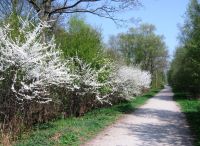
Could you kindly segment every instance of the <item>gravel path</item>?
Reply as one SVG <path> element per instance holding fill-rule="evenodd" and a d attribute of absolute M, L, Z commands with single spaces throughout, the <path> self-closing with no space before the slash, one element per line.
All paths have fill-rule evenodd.
<path fill-rule="evenodd" d="M 168 86 L 154 97 L 150 99 L 147 103 L 131 114 L 127 114 L 120 120 L 116 123 L 106 129 L 102 132 L 95 138 L 84 145 L 85 146 L 192 146 L 191 142 L 192 140 L 190 134 L 189 128 L 186 123 L 184 115 L 180 111 L 179 107 L 172 99 L 173 94 Z"/>

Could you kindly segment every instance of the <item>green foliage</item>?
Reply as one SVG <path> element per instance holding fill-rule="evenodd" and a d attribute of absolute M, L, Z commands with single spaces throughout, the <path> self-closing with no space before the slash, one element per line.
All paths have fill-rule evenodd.
<path fill-rule="evenodd" d="M 111 88 L 108 86 L 104 86 L 98 90 L 100 90 L 100 93 L 104 94 L 104 95 L 108 93 L 111 93 L 112 92 L 112 88 Z"/>
<path fill-rule="evenodd" d="M 93 28 L 82 19 L 76 16 L 72 17 L 71 17 L 68 23 L 67 29 L 66 30 L 62 29 L 58 29 L 55 35 L 56 37 L 56 43 L 60 45 L 59 48 L 63 51 L 64 55 L 64 58 L 72 57 L 77 56 L 85 62 L 91 64 L 91 67 L 95 69 L 95 70 L 99 70 L 103 66 L 110 63 L 110 59 L 104 54 L 103 49 L 103 45 L 102 41 L 101 34 L 100 32 Z M 98 80 L 102 83 L 103 83 L 107 81 L 111 72 L 111 68 L 108 66 L 106 66 L 105 69 L 98 74 Z M 101 94 L 102 93 L 106 93 L 110 92 L 110 88 L 107 86 L 105 86 L 100 89 Z M 78 66 L 76 66 L 71 66 L 71 68 L 74 68 Z"/>
<path fill-rule="evenodd" d="M 199 58 L 200 50 L 200 15 L 199 17 L 200 9 L 200 5 L 198 1 L 196 0 L 191 0 L 191 1 L 188 7 L 186 20 L 184 25 L 182 28 L 181 32 L 180 41 L 181 43 L 179 48 L 177 48 L 174 59 L 172 62 L 171 67 L 168 74 L 169 83 L 173 86 L 173 88 L 180 91 L 184 91 L 189 92 L 195 96 L 199 96 L 200 92 L 200 56 Z"/>
<path fill-rule="evenodd" d="M 165 44 L 163 40 L 163 36 L 156 35 L 155 32 L 155 26 L 148 24 L 142 24 L 140 27 L 136 28 L 130 28 L 130 29 L 127 33 L 123 34 L 120 35 L 120 47 L 122 52 L 126 58 L 127 59 L 127 63 L 140 64 L 142 68 L 142 69 L 150 71 L 153 74 L 156 68 L 162 67 L 166 65 L 166 62 L 167 52 Z"/>
<path fill-rule="evenodd" d="M 17 37 L 19 37 L 20 32 L 19 29 L 20 24 L 19 21 L 18 15 L 16 13 L 12 13 L 11 15 L 4 20 L 1 20 L 0 25 L 7 24 L 9 23 L 11 30 L 10 29 L 10 34 L 13 39 Z"/>
<path fill-rule="evenodd" d="M 187 99 L 186 94 L 182 93 L 175 93 L 174 97 L 175 101 L 177 101 L 180 105 L 183 112 L 186 116 L 188 122 L 192 132 L 195 136 L 195 138 L 194 145 L 196 146 L 200 146 L 200 126 L 199 128 L 200 122 L 200 100 L 196 99 Z"/>
<path fill-rule="evenodd" d="M 102 56 L 103 58 L 102 48 L 101 33 L 99 32 L 95 29 L 90 26 L 91 25 L 86 24 L 84 20 L 77 17 L 72 17 L 69 21 L 67 31 L 61 28 L 57 30 L 56 35 L 56 43 L 59 44 L 60 44 L 60 49 L 64 52 L 64 56 L 67 57 L 72 57 L 77 56 L 88 63 L 94 63 L 94 65 L 97 60 L 94 60 L 100 56 Z"/>
<path fill-rule="evenodd" d="M 44 125 L 40 126 L 36 126 L 36 130 L 32 132 L 28 135 L 23 135 L 25 136 L 14 145 L 16 146 L 31 146 L 35 145 L 39 146 L 43 144 L 47 146 L 56 145 L 62 146 L 71 145 L 75 146 L 79 145 L 92 138 L 105 127 L 111 124 L 119 118 L 124 113 L 131 112 L 137 108 L 140 105 L 144 104 L 148 99 L 156 94 L 159 90 L 159 89 L 156 90 L 154 89 L 142 96 L 138 97 L 137 97 L 131 101 L 127 102 L 127 101 L 111 107 L 106 108 L 96 109 L 86 114 L 85 116 L 77 118 L 70 118 L 57 120 Z"/>

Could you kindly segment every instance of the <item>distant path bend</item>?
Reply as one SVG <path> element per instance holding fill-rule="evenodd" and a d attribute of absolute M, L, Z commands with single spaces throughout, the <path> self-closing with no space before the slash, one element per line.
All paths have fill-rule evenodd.
<path fill-rule="evenodd" d="M 185 117 L 181 112 L 179 106 L 172 100 L 173 94 L 170 87 L 166 87 L 154 97 L 150 99 L 147 103 L 131 114 L 127 115 L 116 123 L 106 129 L 102 132 L 95 138 L 84 145 L 85 146 L 192 146 L 192 138 L 190 134 L 189 128 L 186 122 Z"/>

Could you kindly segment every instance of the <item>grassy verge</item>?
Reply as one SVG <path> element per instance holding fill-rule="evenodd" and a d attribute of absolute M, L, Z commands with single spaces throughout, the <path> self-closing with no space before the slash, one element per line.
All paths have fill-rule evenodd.
<path fill-rule="evenodd" d="M 194 145 L 196 146 L 200 146 L 200 100 L 196 99 L 187 99 L 185 95 L 186 94 L 180 93 L 175 93 L 174 98 L 174 100 L 178 102 L 180 104 L 182 111 L 186 116 L 188 122 L 192 132 L 195 136 L 195 138 Z"/>
<path fill-rule="evenodd" d="M 24 135 L 22 139 L 15 144 L 15 146 L 53 146 L 51 145 L 62 146 L 71 145 L 75 146 L 79 145 L 87 140 L 92 138 L 101 130 L 115 121 L 124 113 L 130 112 L 134 110 L 139 106 L 145 103 L 149 98 L 153 96 L 159 91 L 161 90 L 158 89 L 156 90 L 154 89 L 142 96 L 140 96 L 136 98 L 131 101 L 122 103 L 108 108 L 97 109 L 85 114 L 85 116 L 77 118 L 73 117 L 72 118 L 62 119 L 47 123 L 36 126 L 34 131 L 27 135 Z"/>

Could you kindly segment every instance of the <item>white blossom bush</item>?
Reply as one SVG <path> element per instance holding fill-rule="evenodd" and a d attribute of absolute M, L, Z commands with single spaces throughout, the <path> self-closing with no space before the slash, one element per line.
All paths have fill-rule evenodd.
<path fill-rule="evenodd" d="M 86 63 L 77 57 L 73 57 L 71 61 L 74 67 L 71 70 L 72 73 L 76 75 L 77 78 L 74 81 L 74 91 L 78 98 L 79 97 L 83 97 L 92 95 L 94 96 L 96 100 L 100 101 L 101 103 L 105 102 L 109 102 L 108 101 L 106 97 L 108 97 L 103 95 L 100 91 L 101 88 L 108 85 L 109 84 L 109 80 L 100 81 L 99 76 L 105 72 L 108 65 L 109 64 L 105 64 L 103 65 L 98 69 L 94 69 L 96 68 L 91 67 L 91 64 Z"/>
<path fill-rule="evenodd" d="M 45 22 L 41 22 L 36 26 L 32 24 L 27 20 L 24 21 L 20 18 L 21 26 L 19 29 L 21 37 L 13 39 L 10 35 L 10 29 L 9 25 L 5 25 L 0 28 L 0 76 L 1 74 L 0 80 L 7 80 L 2 76 L 9 71 L 9 74 L 12 74 L 11 77 L 12 82 L 11 89 L 18 101 L 29 100 L 35 100 L 41 103 L 51 101 L 49 87 L 56 87 L 65 88 L 67 91 L 72 92 L 78 97 L 83 97 L 87 94 L 93 94 L 97 100 L 101 102 L 106 101 L 104 97 L 101 94 L 99 90 L 106 83 L 101 83 L 98 79 L 99 74 L 104 70 L 104 66 L 97 70 L 91 67 L 91 65 L 85 63 L 77 57 L 61 60 L 61 52 L 56 50 L 56 45 L 53 38 L 46 43 L 42 41 L 42 31 L 49 26 Z M 35 28 L 31 30 L 30 27 Z"/>
<path fill-rule="evenodd" d="M 21 21 L 20 33 L 23 39 L 19 38 L 12 39 L 10 35 L 10 30 L 9 25 L 5 25 L 0 28 L 0 75 L 2 75 L 1 80 L 6 80 L 3 76 L 9 69 L 9 73 L 12 74 L 12 82 L 11 89 L 15 96 L 19 101 L 28 100 L 37 100 L 41 102 L 46 102 L 50 101 L 48 88 L 53 85 L 56 86 L 64 86 L 69 88 L 73 88 L 73 80 L 75 77 L 75 75 L 70 74 L 70 70 L 67 66 L 67 63 L 63 62 L 60 57 L 60 52 L 56 50 L 56 46 L 53 39 L 46 43 L 42 41 L 42 37 L 41 33 L 48 25 L 44 22 L 40 22 L 36 27 L 27 20 L 24 21 L 20 19 Z M 29 29 L 31 24 L 35 29 Z"/>
<path fill-rule="evenodd" d="M 141 94 L 143 89 L 147 89 L 150 88 L 151 79 L 151 75 L 150 73 L 146 71 L 142 71 L 141 69 L 137 67 L 127 66 L 119 66 L 118 68 L 112 76 L 112 88 L 113 92 L 118 92 L 123 98 L 128 99 L 129 99 L 134 96 L 137 95 Z"/>
<path fill-rule="evenodd" d="M 36 26 L 27 20 L 20 19 L 21 24 L 19 29 L 20 34 L 18 38 L 12 38 L 10 34 L 10 29 L 9 25 L 0 26 L 0 82 L 7 80 L 11 80 L 12 82 L 10 89 L 18 101 L 29 100 L 35 100 L 41 103 L 51 101 L 50 91 L 51 87 L 65 88 L 68 92 L 73 92 L 75 96 L 74 98 L 83 97 L 90 95 L 94 95 L 95 99 L 101 102 L 108 102 L 109 96 L 116 92 L 125 98 L 140 94 L 143 88 L 149 88 L 151 81 L 151 76 L 148 72 L 142 71 L 136 67 L 121 66 L 116 69 L 115 66 L 108 62 L 98 69 L 93 68 L 90 64 L 88 64 L 76 57 L 63 60 L 61 58 L 61 52 L 57 48 L 53 37 L 48 43 L 43 42 L 42 34 L 44 29 L 48 27 L 47 23 L 41 22 Z M 108 65 L 110 73 L 105 75 L 110 77 L 103 80 L 102 82 L 98 77 L 108 71 Z M 106 88 L 110 88 L 105 93 L 101 90 Z M 5 76 L 5 74 L 9 74 L 9 76 Z"/>
<path fill-rule="evenodd" d="M 20 113 L 24 120 L 26 120 L 30 124 L 33 117 L 38 117 L 39 122 L 41 116 L 45 122 L 46 114 L 53 115 L 52 111 L 65 112 L 65 110 L 70 114 L 74 115 L 78 112 L 79 115 L 91 109 L 95 106 L 97 107 L 103 105 L 99 103 L 107 103 L 111 104 L 118 97 L 125 99 L 129 99 L 132 97 L 141 93 L 144 88 L 149 88 L 151 81 L 151 76 L 148 72 L 143 71 L 136 67 L 120 66 L 115 65 L 108 60 L 100 58 L 97 66 L 95 67 L 76 57 L 66 59 L 62 58 L 62 53 L 56 46 L 54 38 L 45 43 L 43 36 L 44 31 L 49 25 L 45 22 L 41 22 L 35 25 L 26 19 L 26 20 L 19 19 L 20 24 L 19 31 L 19 36 L 15 39 L 11 34 L 11 26 L 5 24 L 0 27 L 0 101 L 2 113 L 7 117 L 14 118 L 16 114 Z M 56 103 L 56 107 L 54 107 L 53 103 Z M 62 107 L 62 111 L 60 111 L 59 107 Z M 0 116 L 0 120 L 3 119 L 1 115 Z M 46 108 L 45 112 L 42 110 Z M 33 115 L 40 114 L 32 117 Z M 50 105 L 46 107 L 45 105 Z"/>

